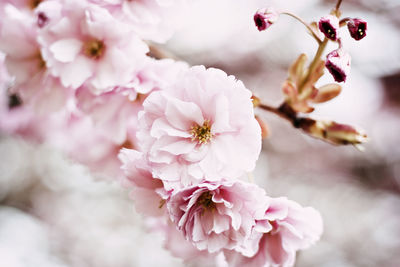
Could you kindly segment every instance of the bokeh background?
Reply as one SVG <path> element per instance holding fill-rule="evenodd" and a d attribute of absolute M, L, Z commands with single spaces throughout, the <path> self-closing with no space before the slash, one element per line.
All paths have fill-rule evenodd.
<path fill-rule="evenodd" d="M 342 6 L 343 16 L 359 17 L 368 21 L 367 37 L 358 43 L 346 35 L 346 28 L 342 29 L 344 47 L 352 55 L 352 71 L 341 93 L 335 100 L 317 106 L 312 116 L 359 126 L 367 132 L 370 139 L 363 153 L 352 147 L 336 147 L 304 135 L 282 119 L 262 111 L 257 112 L 268 125 L 270 135 L 263 143 L 263 148 L 254 175 L 256 182 L 265 188 L 271 196 L 287 196 L 305 206 L 313 206 L 322 213 L 325 231 L 320 242 L 311 248 L 298 254 L 296 266 L 310 267 L 315 266 L 379 266 L 400 267 L 400 16 L 400 2 L 396 0 L 344 0 Z M 126 192 L 119 184 L 98 178 L 85 167 L 76 163 L 48 145 L 35 145 L 20 139 L 4 136 L 0 140 L 0 266 L 111 266 L 185 266 L 181 261 L 162 248 L 162 235 L 145 227 L 145 220 L 135 212 Z M 278 106 L 283 99 L 280 86 L 286 78 L 288 66 L 303 52 L 312 57 L 316 49 L 316 43 L 307 33 L 303 26 L 287 16 L 281 16 L 279 21 L 265 32 L 258 32 L 253 24 L 252 17 L 257 8 L 272 5 L 280 9 L 291 11 L 308 21 L 317 20 L 330 11 L 337 1 L 303 0 L 274 1 L 260 0 L 194 0 L 177 33 L 162 49 L 175 57 L 186 61 L 193 65 L 201 64 L 211 67 L 217 67 L 237 77 L 265 103 Z M 321 79 L 321 84 L 333 81 L 328 74 Z M 203 262 L 188 264 L 192 266 L 213 265 Z M 326 51 L 336 49 L 332 44 Z"/>

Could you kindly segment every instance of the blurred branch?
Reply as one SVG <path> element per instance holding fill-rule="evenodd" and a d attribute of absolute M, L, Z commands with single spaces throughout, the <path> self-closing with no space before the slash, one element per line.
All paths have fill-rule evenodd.
<path fill-rule="evenodd" d="M 367 141 L 367 136 L 363 131 L 349 125 L 342 124 L 327 120 L 317 120 L 306 117 L 300 117 L 297 112 L 293 110 L 291 106 L 285 102 L 277 108 L 272 107 L 268 105 L 260 103 L 256 106 L 266 111 L 273 113 L 290 122 L 294 128 L 300 129 L 309 136 L 316 138 L 334 145 L 353 145 L 360 150 L 362 149 L 359 145 Z"/>

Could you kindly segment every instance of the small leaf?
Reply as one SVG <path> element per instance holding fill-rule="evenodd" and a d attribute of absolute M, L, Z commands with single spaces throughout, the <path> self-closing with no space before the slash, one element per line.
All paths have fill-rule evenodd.
<path fill-rule="evenodd" d="M 333 83 L 322 86 L 318 89 L 317 93 L 311 100 L 312 102 L 317 103 L 323 103 L 328 101 L 336 97 L 340 94 L 342 87 L 338 84 Z"/>

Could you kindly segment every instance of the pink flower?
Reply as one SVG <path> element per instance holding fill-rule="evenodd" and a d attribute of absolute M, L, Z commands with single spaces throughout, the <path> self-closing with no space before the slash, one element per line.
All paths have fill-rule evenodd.
<path fill-rule="evenodd" d="M 107 136 L 117 144 L 120 145 L 127 141 L 131 142 L 134 147 L 137 143 L 136 137 L 137 121 L 138 112 L 143 109 L 142 103 L 148 93 L 154 90 L 166 87 L 176 80 L 179 73 L 188 68 L 186 64 L 182 62 L 176 62 L 170 59 L 162 60 L 157 60 L 148 58 L 144 67 L 135 74 L 130 82 L 123 86 L 113 88 L 112 90 L 98 95 L 93 94 L 90 89 L 84 86 L 77 89 L 76 98 L 78 108 L 86 114 L 91 117 L 97 130 Z"/>
<path fill-rule="evenodd" d="M 336 82 L 345 82 L 348 75 L 349 75 L 351 66 L 351 59 L 350 55 L 341 48 L 338 49 L 333 51 L 328 54 L 326 60 L 325 67 L 327 68 L 334 78 Z"/>
<path fill-rule="evenodd" d="M 163 59 L 159 60 L 148 58 L 144 66 L 133 78 L 129 85 L 133 87 L 136 92 L 143 95 L 147 95 L 153 91 L 165 88 L 176 82 L 177 79 L 182 72 L 187 70 L 189 67 L 187 63 L 182 61 L 177 61 L 170 59 Z"/>
<path fill-rule="evenodd" d="M 269 206 L 262 220 L 258 220 L 253 228 L 252 235 L 248 240 L 246 245 L 249 245 L 254 249 L 246 251 L 255 251 L 255 255 L 248 254 L 242 250 L 241 252 L 225 250 L 225 255 L 230 266 L 247 266 L 251 267 L 266 266 L 293 266 L 295 261 L 296 252 L 309 247 L 319 240 L 323 229 L 321 216 L 317 211 L 309 207 L 304 208 L 295 202 L 282 198 L 271 198 Z"/>
<path fill-rule="evenodd" d="M 347 24 L 351 37 L 356 40 L 360 40 L 366 36 L 367 24 L 367 22 L 361 19 L 355 18 L 354 19 L 350 19 Z"/>
<path fill-rule="evenodd" d="M 120 88 L 116 88 L 111 91 L 96 95 L 92 93 L 87 87 L 82 87 L 77 90 L 76 95 L 77 107 L 92 119 L 94 126 L 98 132 L 107 137 L 117 145 L 121 145 L 128 140 L 128 130 L 131 126 L 134 127 L 137 123 L 137 114 L 142 108 L 141 102 L 129 99 Z"/>
<path fill-rule="evenodd" d="M 12 5 L 6 5 L 3 11 L 2 21 L 6 26 L 0 30 L 0 49 L 6 54 L 6 58 L 5 62 L 9 73 L 16 79 L 10 90 L 11 93 L 19 95 L 24 103 L 33 107 L 36 112 L 43 113 L 58 110 L 64 106 L 71 94 L 71 90 L 62 86 L 59 80 L 49 75 L 47 69 L 40 52 L 40 47 L 36 40 L 37 35 L 35 20 L 33 14 L 21 11 Z"/>
<path fill-rule="evenodd" d="M 274 8 L 270 7 L 268 8 L 263 8 L 258 10 L 254 16 L 254 21 L 259 31 L 261 31 L 265 30 L 278 20 L 279 16 L 279 12 L 277 12 Z"/>
<path fill-rule="evenodd" d="M 334 41 L 338 40 L 339 20 L 336 16 L 331 15 L 327 15 L 327 16 L 321 18 L 318 25 L 320 30 L 326 37 L 327 38 L 333 41 Z"/>
<path fill-rule="evenodd" d="M 211 181 L 216 181 L 222 178 L 236 178 L 249 171 L 253 170 L 261 148 L 261 130 L 255 118 L 251 98 L 251 92 L 244 87 L 243 83 L 217 69 L 205 69 L 202 65 L 190 69 L 182 74 L 173 85 L 164 90 L 153 92 L 144 102 L 144 111 L 139 113 L 139 128 L 137 136 L 141 147 L 152 166 L 153 174 L 163 180 L 165 186 L 170 189 L 198 183 L 205 179 Z"/>
<path fill-rule="evenodd" d="M 183 23 L 183 15 L 186 9 L 188 0 L 145 0 L 137 1 L 115 0 L 88 0 L 106 8 L 118 19 L 128 23 L 133 30 L 137 34 L 143 39 L 163 43 L 167 41 L 178 27 Z"/>
<path fill-rule="evenodd" d="M 196 263 L 196 266 L 219 266 L 216 257 L 219 255 L 216 253 L 210 253 L 206 250 L 199 250 L 190 242 L 186 240 L 181 231 L 178 230 L 174 224 L 170 223 L 161 226 L 165 237 L 165 243 L 164 247 L 171 252 L 172 255 L 181 259 L 183 259 L 185 264 L 190 265 L 190 263 Z M 215 264 L 209 264 L 213 262 Z"/>
<path fill-rule="evenodd" d="M 150 216 L 160 216 L 165 215 L 165 200 L 170 194 L 163 189 L 163 184 L 161 180 L 157 179 L 152 176 L 150 167 L 141 153 L 131 149 L 122 149 L 118 156 L 122 163 L 122 168 L 124 171 L 126 177 L 123 182 L 125 186 L 131 188 L 131 197 L 134 201 L 136 209 L 139 213 Z"/>
<path fill-rule="evenodd" d="M 246 183 L 239 181 L 234 182 L 230 181 L 218 183 L 204 183 L 182 189 L 178 191 L 174 191 L 166 205 L 172 220 L 188 241 L 201 250 L 207 250 L 211 253 L 219 251 L 222 249 L 234 249 L 242 244 L 249 238 L 256 219 L 260 219 L 264 215 L 266 206 L 266 199 L 264 190 L 253 184 Z"/>
<path fill-rule="evenodd" d="M 105 9 L 95 5 L 85 3 L 85 1 L 70 0 L 66 1 L 51 1 L 45 2 L 38 7 L 37 14 L 43 14 L 48 20 L 41 29 L 38 39 L 42 47 L 41 51 L 47 66 L 55 77 L 60 77 L 62 85 L 77 88 L 85 84 L 91 87 L 93 92 L 98 93 L 106 91 L 115 86 L 122 85 L 130 81 L 132 74 L 143 65 L 148 49 L 145 43 L 140 40 L 129 28 L 129 26 L 117 20 Z"/>

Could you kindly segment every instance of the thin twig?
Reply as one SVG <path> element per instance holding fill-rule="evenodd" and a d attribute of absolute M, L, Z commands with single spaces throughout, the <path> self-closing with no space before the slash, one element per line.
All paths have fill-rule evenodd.
<path fill-rule="evenodd" d="M 337 10 L 339 10 L 340 6 L 342 2 L 342 0 L 338 0 L 338 1 L 335 8 Z"/>
<path fill-rule="evenodd" d="M 297 16 L 289 12 L 281 12 L 281 14 L 284 14 L 290 16 L 294 18 L 303 24 L 310 32 L 316 41 L 317 41 L 319 45 L 320 43 L 321 45 L 322 41 L 315 32 L 313 28 L 311 28 L 309 24 L 304 21 L 304 20 Z"/>

